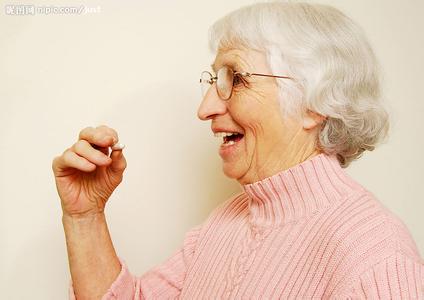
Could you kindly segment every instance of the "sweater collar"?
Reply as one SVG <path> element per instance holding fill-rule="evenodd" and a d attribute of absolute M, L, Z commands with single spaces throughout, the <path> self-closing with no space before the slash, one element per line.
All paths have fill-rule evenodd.
<path fill-rule="evenodd" d="M 351 178 L 341 167 L 335 155 L 329 155 L 321 153 L 295 166 L 259 181 L 242 186 L 244 191 L 249 197 L 248 205 L 249 209 L 249 220 L 250 224 L 256 227 L 272 227 L 295 221 L 312 214 L 317 211 L 323 209 L 343 200 L 345 196 L 354 190 L 363 189 L 360 185 Z"/>

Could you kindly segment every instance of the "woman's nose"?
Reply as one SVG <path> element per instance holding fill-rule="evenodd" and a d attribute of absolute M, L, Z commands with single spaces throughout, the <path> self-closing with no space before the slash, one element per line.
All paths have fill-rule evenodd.
<path fill-rule="evenodd" d="M 204 120 L 213 119 L 217 115 L 221 115 L 226 113 L 227 107 L 225 101 L 220 98 L 217 93 L 215 85 L 215 82 L 208 90 L 203 99 L 198 109 L 197 115 L 199 119 Z"/>

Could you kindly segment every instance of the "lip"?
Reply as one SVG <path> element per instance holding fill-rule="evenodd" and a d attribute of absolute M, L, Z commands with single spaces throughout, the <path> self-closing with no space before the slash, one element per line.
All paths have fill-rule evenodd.
<path fill-rule="evenodd" d="M 220 155 L 222 159 L 227 159 L 232 157 L 230 156 L 237 156 L 237 152 L 241 146 L 242 142 L 243 142 L 244 136 L 242 138 L 233 145 L 228 146 L 224 146 L 221 144 L 219 148 L 219 155 Z"/>
<path fill-rule="evenodd" d="M 220 127 L 212 127 L 212 129 L 213 133 L 222 132 L 236 132 L 240 134 L 241 134 L 245 135 L 243 134 L 245 133 L 240 130 L 228 128 Z"/>

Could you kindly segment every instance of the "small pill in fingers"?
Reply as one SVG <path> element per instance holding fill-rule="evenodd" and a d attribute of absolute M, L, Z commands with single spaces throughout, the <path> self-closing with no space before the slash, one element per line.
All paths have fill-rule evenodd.
<path fill-rule="evenodd" d="M 120 144 L 119 142 L 115 144 L 111 147 L 112 151 L 117 150 L 121 150 L 125 148 L 125 144 L 121 143 Z"/>

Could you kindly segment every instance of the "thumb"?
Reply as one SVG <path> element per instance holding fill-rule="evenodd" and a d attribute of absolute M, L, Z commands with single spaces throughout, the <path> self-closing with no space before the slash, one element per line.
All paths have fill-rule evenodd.
<path fill-rule="evenodd" d="M 126 160 L 123 154 L 123 149 L 119 149 L 121 150 L 112 150 L 112 152 L 110 156 L 112 160 L 112 162 L 109 166 L 111 171 L 115 173 L 122 173 L 125 169 L 127 165 Z"/>

